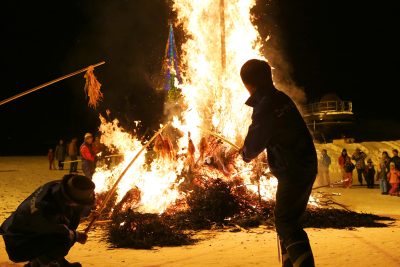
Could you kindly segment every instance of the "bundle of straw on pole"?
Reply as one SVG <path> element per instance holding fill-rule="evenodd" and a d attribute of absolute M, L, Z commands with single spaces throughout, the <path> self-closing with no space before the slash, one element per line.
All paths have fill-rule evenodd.
<path fill-rule="evenodd" d="M 84 77 L 86 80 L 85 88 L 84 89 L 89 99 L 88 102 L 89 107 L 96 109 L 98 105 L 99 101 L 103 100 L 103 95 L 101 91 L 100 92 L 101 84 L 96 78 L 93 72 L 94 68 L 94 66 L 89 66 L 86 73 Z"/>

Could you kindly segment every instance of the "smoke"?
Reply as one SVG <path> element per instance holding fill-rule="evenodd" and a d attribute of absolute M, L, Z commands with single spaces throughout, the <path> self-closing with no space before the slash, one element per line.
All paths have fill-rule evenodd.
<path fill-rule="evenodd" d="M 279 39 L 273 41 L 273 36 L 267 45 L 268 47 L 267 57 L 269 62 L 273 68 L 273 78 L 275 86 L 280 90 L 284 92 L 298 105 L 303 105 L 307 102 L 306 94 L 303 88 L 298 86 L 292 79 L 293 69 L 290 63 L 285 57 L 285 53 L 280 48 Z"/>
<path fill-rule="evenodd" d="M 286 32 L 282 22 L 286 22 L 282 18 L 285 13 L 280 9 L 281 1 L 258 0 L 256 6 L 252 9 L 253 17 L 253 22 L 257 27 L 261 37 L 266 43 L 263 48 L 263 52 L 273 68 L 273 79 L 276 87 L 287 94 L 298 106 L 306 104 L 307 99 L 305 89 L 301 86 L 299 86 L 294 77 L 295 68 L 291 57 L 288 52 L 289 48 L 288 42 L 290 33 Z"/>

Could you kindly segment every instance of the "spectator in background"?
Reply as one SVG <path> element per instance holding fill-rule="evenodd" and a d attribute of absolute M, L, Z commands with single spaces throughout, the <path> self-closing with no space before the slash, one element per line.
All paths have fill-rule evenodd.
<path fill-rule="evenodd" d="M 353 178 L 352 176 L 355 166 L 352 162 L 350 157 L 346 157 L 344 167 L 344 178 L 343 187 L 345 188 L 349 188 L 352 186 Z"/>
<path fill-rule="evenodd" d="M 390 164 L 390 170 L 388 174 L 387 173 L 387 177 L 391 186 L 389 193 L 391 196 L 398 195 L 398 190 L 400 175 L 400 171 L 395 168 L 395 165 L 392 161 Z"/>
<path fill-rule="evenodd" d="M 78 164 L 77 159 L 78 161 L 78 153 L 77 142 L 77 138 L 73 138 L 70 143 L 68 147 L 68 154 L 72 162 L 70 164 L 70 173 L 77 173 L 77 168 Z"/>
<path fill-rule="evenodd" d="M 321 186 L 322 185 L 330 185 L 329 167 L 331 163 L 331 159 L 327 153 L 327 150 L 325 149 L 324 148 L 321 152 L 321 158 L 319 162 L 319 166 L 320 174 L 319 172 Z"/>
<path fill-rule="evenodd" d="M 361 149 L 357 148 L 355 152 L 352 156 L 352 158 L 355 162 L 356 163 L 355 165 L 357 170 L 358 178 L 360 185 L 363 185 L 363 177 L 365 166 L 365 160 L 367 156 Z"/>
<path fill-rule="evenodd" d="M 400 157 L 398 155 L 398 151 L 397 149 L 393 149 L 392 151 L 393 157 L 391 159 L 391 163 L 392 161 L 395 165 L 395 168 L 400 171 Z"/>
<path fill-rule="evenodd" d="M 54 160 L 55 159 L 53 149 L 50 148 L 48 151 L 48 154 L 47 154 L 49 162 L 49 170 L 55 169 Z"/>
<path fill-rule="evenodd" d="M 375 170 L 373 163 L 371 159 L 368 159 L 367 164 L 365 168 L 365 177 L 367 184 L 367 188 L 373 188 L 374 186 L 374 180 L 376 171 Z"/>
<path fill-rule="evenodd" d="M 349 156 L 348 157 L 347 150 L 345 149 L 343 149 L 341 154 L 339 158 L 338 159 L 338 163 L 340 167 L 342 175 L 342 180 L 345 180 L 345 172 L 344 168 L 346 161 L 346 160 Z"/>
<path fill-rule="evenodd" d="M 56 146 L 55 153 L 55 157 L 58 162 L 58 166 L 59 170 L 63 170 L 64 167 L 64 163 L 66 155 L 66 149 L 64 145 L 64 141 L 62 140 L 60 140 L 58 145 Z"/>
<path fill-rule="evenodd" d="M 97 148 L 93 146 L 93 135 L 90 133 L 86 133 L 84 137 L 84 142 L 81 146 L 80 148 L 80 152 L 82 159 L 82 169 L 86 177 L 87 177 L 92 180 L 92 177 L 95 171 L 96 165 L 96 155 L 97 153 L 95 149 Z"/>
<path fill-rule="evenodd" d="M 389 165 L 391 160 L 387 152 L 385 150 L 382 154 L 382 157 L 380 161 L 379 166 L 377 178 L 377 180 L 379 180 L 381 192 L 381 194 L 388 194 L 388 186 L 387 175 L 389 172 Z"/>

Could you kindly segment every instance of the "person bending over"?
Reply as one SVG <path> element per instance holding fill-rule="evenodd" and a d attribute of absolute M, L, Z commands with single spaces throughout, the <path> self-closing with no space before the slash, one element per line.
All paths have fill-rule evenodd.
<path fill-rule="evenodd" d="M 16 262 L 29 262 L 24 266 L 36 267 L 43 266 L 54 267 L 81 266 L 81 263 L 70 263 L 64 258 L 68 253 L 71 247 L 77 242 L 84 244 L 87 239 L 87 235 L 76 230 L 79 224 L 83 210 L 89 206 L 94 205 L 94 191 L 95 185 L 90 179 L 84 176 L 74 175 L 70 174 L 63 177 L 62 180 L 57 180 L 46 183 L 33 192 L 29 197 L 22 202 L 11 216 L 4 221 L 0 228 L 5 244 L 6 250 L 11 261 Z"/>

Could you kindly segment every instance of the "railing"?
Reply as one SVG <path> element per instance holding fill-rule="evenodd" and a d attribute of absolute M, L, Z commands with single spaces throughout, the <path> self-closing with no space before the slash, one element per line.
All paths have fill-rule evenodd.
<path fill-rule="evenodd" d="M 352 102 L 350 101 L 325 101 L 321 102 L 318 102 L 303 106 L 303 111 L 304 115 L 309 115 L 318 113 L 335 112 L 351 113 L 352 111 Z"/>

